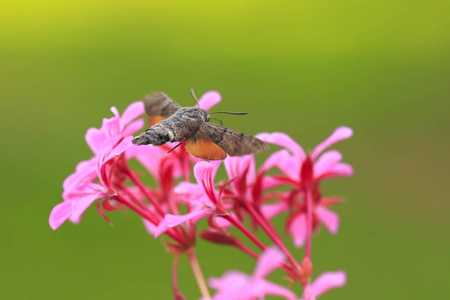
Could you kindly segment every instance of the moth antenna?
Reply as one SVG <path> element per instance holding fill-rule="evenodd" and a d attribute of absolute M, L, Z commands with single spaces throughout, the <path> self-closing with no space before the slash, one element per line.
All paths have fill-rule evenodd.
<path fill-rule="evenodd" d="M 195 99 L 197 104 L 198 108 L 200 108 L 199 102 L 194 92 L 193 88 L 190 89 L 192 97 Z"/>
<path fill-rule="evenodd" d="M 215 118 L 209 118 L 212 119 L 219 121 L 221 126 L 223 126 L 223 124 L 222 120 Z"/>
<path fill-rule="evenodd" d="M 221 113 L 235 115 L 246 115 L 249 113 L 243 112 L 233 112 L 222 111 L 218 112 L 212 112 L 209 114 L 214 114 Z"/>

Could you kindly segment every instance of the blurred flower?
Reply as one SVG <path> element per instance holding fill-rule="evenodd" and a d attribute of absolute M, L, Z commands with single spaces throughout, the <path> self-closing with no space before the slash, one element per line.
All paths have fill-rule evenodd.
<path fill-rule="evenodd" d="M 315 300 L 317 297 L 331 289 L 341 287 L 345 285 L 347 280 L 346 273 L 343 271 L 337 271 L 335 272 L 327 272 L 320 275 L 313 283 L 306 286 L 303 294 L 301 300 Z"/>
<path fill-rule="evenodd" d="M 64 183 L 65 190 L 63 194 L 64 202 L 59 204 L 54 207 L 50 215 L 49 222 L 51 228 L 55 230 L 70 218 L 78 220 L 87 208 L 97 199 L 113 199 L 116 193 L 112 183 L 116 176 L 123 177 L 116 173 L 121 171 L 116 168 L 119 163 L 123 153 L 131 144 L 132 137 L 131 136 L 118 143 L 119 137 L 115 139 L 108 139 L 109 143 L 104 144 L 103 152 L 99 152 L 96 157 L 88 161 L 80 163 L 77 167 L 76 173 L 68 177 Z M 100 183 L 93 183 L 98 178 Z"/>
<path fill-rule="evenodd" d="M 285 258 L 281 251 L 274 247 L 270 247 L 261 255 L 252 276 L 248 276 L 248 275 L 238 271 L 230 271 L 226 273 L 220 278 L 211 278 L 208 285 L 217 290 L 216 294 L 213 296 L 213 300 L 226 300 L 230 299 L 245 300 L 251 300 L 264 299 L 266 295 L 280 296 L 286 299 L 298 299 L 294 292 L 284 287 L 266 280 L 264 279 L 283 263 Z"/>
<path fill-rule="evenodd" d="M 142 101 L 138 101 L 129 105 L 125 110 L 121 117 L 116 107 L 111 107 L 114 117 L 108 119 L 104 117 L 102 125 L 99 129 L 95 128 L 90 128 L 86 133 L 85 138 L 87 143 L 95 155 L 102 151 L 105 143 L 109 143 L 107 139 L 121 137 L 117 140 L 119 141 L 128 136 L 133 134 L 138 131 L 141 130 L 144 125 L 144 120 L 140 119 L 134 120 L 144 114 L 144 106 Z"/>
<path fill-rule="evenodd" d="M 196 184 L 186 182 L 182 182 L 175 188 L 175 192 L 186 196 L 185 200 L 192 206 L 192 211 L 185 215 L 178 215 L 166 214 L 163 221 L 159 225 L 154 236 L 157 237 L 168 229 L 188 221 L 196 222 L 201 219 L 209 216 L 218 215 L 227 215 L 228 213 L 223 207 L 219 199 L 219 193 L 215 190 L 214 183 L 216 172 L 220 165 L 221 161 L 210 161 L 212 162 L 200 161 L 194 167 L 194 175 L 198 183 Z"/>
<path fill-rule="evenodd" d="M 277 151 L 268 158 L 261 169 L 267 170 L 273 167 L 279 168 L 285 175 L 276 177 L 280 181 L 294 186 L 294 190 L 289 193 L 286 199 L 290 211 L 290 215 L 286 225 L 293 237 L 294 244 L 299 248 L 303 245 L 307 236 L 306 203 L 295 201 L 300 194 L 305 199 L 307 192 L 311 196 L 313 205 L 312 210 L 312 229 L 317 230 L 319 223 L 323 223 L 328 230 L 333 234 L 337 233 L 339 225 L 339 216 L 334 212 L 324 207 L 341 202 L 335 198 L 323 199 L 319 187 L 321 180 L 335 177 L 346 176 L 350 176 L 354 173 L 352 167 L 348 164 L 341 162 L 342 158 L 341 153 L 335 150 L 328 151 L 320 155 L 324 150 L 337 142 L 352 136 L 353 132 L 349 127 L 339 127 L 326 140 L 315 147 L 311 153 L 307 155 L 299 144 L 298 144 L 285 133 L 277 132 L 271 134 L 265 133 L 258 135 L 261 140 L 287 148 Z"/>

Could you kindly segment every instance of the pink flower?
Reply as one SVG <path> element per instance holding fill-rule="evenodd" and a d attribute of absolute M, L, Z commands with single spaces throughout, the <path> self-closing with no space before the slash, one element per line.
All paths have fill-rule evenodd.
<path fill-rule="evenodd" d="M 342 156 L 338 151 L 332 150 L 321 154 L 325 149 L 337 142 L 352 136 L 353 132 L 349 127 L 340 127 L 335 130 L 333 134 L 323 142 L 316 146 L 311 153 L 307 155 L 302 148 L 285 133 L 276 132 L 271 134 L 265 133 L 258 135 L 261 140 L 287 148 L 277 151 L 268 158 L 261 169 L 267 170 L 273 167 L 277 167 L 286 175 L 277 177 L 282 182 L 294 185 L 295 189 L 289 196 L 287 202 L 291 208 L 291 214 L 288 220 L 287 226 L 293 237 L 294 243 L 297 247 L 301 247 L 304 243 L 307 235 L 306 224 L 306 210 L 305 203 L 294 201 L 299 194 L 305 197 L 308 192 L 313 199 L 313 229 L 317 229 L 319 222 L 324 224 L 331 234 L 337 233 L 339 226 L 339 216 L 334 212 L 324 207 L 340 202 L 336 200 L 330 201 L 322 198 L 319 187 L 321 180 L 335 177 L 346 176 L 351 176 L 353 172 L 352 166 L 341 162 Z"/>
<path fill-rule="evenodd" d="M 262 168 L 267 170 L 273 167 L 277 167 L 286 174 L 291 183 L 295 183 L 299 185 L 310 184 L 310 182 L 305 182 L 305 176 L 309 176 L 315 182 L 325 179 L 342 176 L 350 176 L 354 173 L 351 166 L 345 163 L 341 163 L 342 156 L 338 151 L 334 150 L 326 152 L 321 155 L 324 150 L 334 144 L 340 141 L 351 137 L 353 133 L 352 129 L 345 127 L 340 127 L 335 130 L 331 136 L 314 148 L 310 155 L 306 155 L 302 147 L 293 140 L 287 134 L 279 132 L 270 133 L 263 133 L 256 136 L 266 142 L 275 144 L 286 148 L 288 150 L 280 150 L 271 155 L 264 164 Z M 308 158 L 313 164 L 312 174 L 302 174 L 302 169 L 305 169 Z"/>
<path fill-rule="evenodd" d="M 303 294 L 301 300 L 315 300 L 317 297 L 331 289 L 341 287 L 345 285 L 347 280 L 346 273 L 343 271 L 338 271 L 334 272 L 328 272 L 324 273 L 317 278 L 313 283 L 306 286 Z"/>
<path fill-rule="evenodd" d="M 226 189 L 224 198 L 232 199 L 234 204 L 233 208 L 240 220 L 244 220 L 244 215 L 247 206 L 253 206 L 258 211 L 262 213 L 265 217 L 269 219 L 284 211 L 286 211 L 288 207 L 284 202 L 267 204 L 261 204 L 265 201 L 263 198 L 263 192 L 268 189 L 279 185 L 279 181 L 275 180 L 270 176 L 266 176 L 263 171 L 256 172 L 254 155 L 247 155 L 239 157 L 232 157 L 228 156 L 224 161 L 224 165 L 229 179 L 231 182 L 231 189 Z M 254 225 L 255 227 L 257 222 L 252 219 Z"/>
<path fill-rule="evenodd" d="M 209 91 L 205 93 L 204 93 L 199 100 L 199 104 L 200 108 L 207 110 L 209 110 L 214 106 L 221 102 L 221 94 L 216 91 Z"/>
<path fill-rule="evenodd" d="M 185 215 L 178 215 L 166 214 L 163 221 L 159 225 L 154 236 L 157 237 L 168 229 L 189 221 L 196 222 L 203 218 L 215 215 L 227 215 L 228 213 L 223 207 L 219 199 L 219 193 L 215 190 L 214 185 L 215 176 L 221 162 L 219 161 L 210 161 L 212 162 L 200 161 L 194 167 L 194 175 L 198 183 L 199 184 L 194 184 L 186 182 L 182 182 L 175 188 L 175 192 L 187 196 L 186 201 L 192 205 L 192 211 Z"/>
<path fill-rule="evenodd" d="M 284 287 L 266 280 L 264 279 L 283 263 L 285 258 L 281 251 L 274 247 L 270 247 L 261 255 L 252 276 L 248 276 L 248 275 L 238 271 L 230 271 L 226 273 L 220 278 L 211 278 L 208 284 L 218 292 L 213 296 L 213 300 L 226 300 L 230 299 L 247 300 L 251 300 L 264 299 L 266 295 L 272 295 L 282 297 L 286 299 L 297 299 L 297 296 L 290 290 Z"/>
<path fill-rule="evenodd" d="M 63 194 L 64 202 L 59 204 L 54 207 L 50 215 L 49 222 L 51 228 L 55 230 L 60 226 L 68 219 L 78 220 L 89 206 L 97 199 L 105 199 L 114 198 L 116 192 L 113 187 L 112 182 L 115 178 L 114 174 L 116 166 L 119 162 L 119 160 L 126 148 L 133 144 L 131 142 L 132 138 L 131 136 L 118 143 L 119 136 L 114 139 L 109 139 L 104 145 L 103 152 L 99 152 L 97 156 L 91 160 L 80 163 L 77 167 L 76 173 L 68 177 L 64 183 L 65 190 Z M 95 178 L 99 178 L 99 183 L 94 183 Z M 95 175 L 92 171 L 95 170 Z"/>
<path fill-rule="evenodd" d="M 119 137 L 119 141 L 128 136 L 129 136 L 142 129 L 144 125 L 144 120 L 142 119 L 135 120 L 145 113 L 144 106 L 142 101 L 138 101 L 129 105 L 125 110 L 121 117 L 116 107 L 111 107 L 114 117 L 108 119 L 104 118 L 101 128 L 90 128 L 86 133 L 85 138 L 87 143 L 95 155 L 100 152 L 101 152 L 104 147 L 104 143 L 108 143 L 107 139 Z"/>

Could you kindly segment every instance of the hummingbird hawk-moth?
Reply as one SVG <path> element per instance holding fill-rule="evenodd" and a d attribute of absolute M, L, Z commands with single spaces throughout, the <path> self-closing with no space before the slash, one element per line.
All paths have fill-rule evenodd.
<path fill-rule="evenodd" d="M 206 110 L 199 107 L 181 107 L 177 103 L 162 92 L 156 92 L 144 98 L 144 105 L 146 114 L 150 116 L 150 123 L 151 127 L 131 141 L 136 145 L 150 145 L 157 146 L 172 142 L 186 143 L 186 150 L 195 157 L 211 160 L 222 160 L 226 158 L 227 154 L 231 156 L 240 156 L 248 154 L 261 152 L 269 149 L 269 145 L 257 138 L 228 128 L 211 123 L 209 123 L 210 115 Z"/>

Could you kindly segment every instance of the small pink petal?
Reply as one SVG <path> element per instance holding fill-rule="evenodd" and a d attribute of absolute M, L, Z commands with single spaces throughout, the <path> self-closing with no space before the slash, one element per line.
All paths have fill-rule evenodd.
<path fill-rule="evenodd" d="M 69 202 L 72 204 L 72 212 L 71 216 L 75 218 L 76 218 L 80 217 L 91 204 L 96 200 L 104 197 L 106 195 L 102 192 L 96 192 L 98 193 L 93 193 L 80 198 Z"/>
<path fill-rule="evenodd" d="M 71 174 L 64 180 L 63 185 L 64 194 L 63 195 L 71 192 L 75 189 L 80 189 L 85 185 L 94 181 L 97 177 L 96 157 L 94 157 L 89 160 L 80 162 L 77 166 L 75 173 Z"/>
<path fill-rule="evenodd" d="M 144 226 L 147 231 L 150 235 L 155 235 L 157 228 L 158 227 L 151 222 L 146 219 L 143 218 L 143 220 Z"/>
<path fill-rule="evenodd" d="M 202 210 L 197 210 L 185 215 L 176 215 L 166 214 L 164 218 L 160 223 L 157 228 L 155 234 L 155 238 L 156 238 L 170 228 L 172 228 L 187 221 L 191 220 L 195 222 L 202 218 L 212 214 L 213 212 L 214 211 L 208 209 L 204 209 Z"/>
<path fill-rule="evenodd" d="M 330 136 L 324 141 L 315 147 L 311 154 L 311 156 L 312 160 L 316 160 L 320 153 L 327 148 L 336 143 L 342 140 L 350 138 L 353 134 L 353 130 L 352 129 L 348 127 L 343 126 L 336 129 L 331 136 Z"/>
<path fill-rule="evenodd" d="M 353 174 L 353 169 L 351 165 L 344 163 L 338 163 L 338 164 L 334 166 L 331 170 L 328 170 L 328 172 L 321 174 L 319 178 L 322 179 L 328 179 L 337 177 L 341 177 L 352 176 Z"/>
<path fill-rule="evenodd" d="M 271 204 L 267 204 L 261 205 L 261 213 L 266 217 L 264 218 L 270 219 L 278 215 L 279 214 L 288 210 L 288 206 L 284 203 L 275 203 Z"/>
<path fill-rule="evenodd" d="M 297 295 L 294 292 L 287 288 L 277 284 L 264 280 L 261 285 L 262 286 L 261 291 L 261 295 L 272 295 L 282 297 L 289 300 L 294 300 L 298 299 Z"/>
<path fill-rule="evenodd" d="M 276 132 L 272 133 L 262 133 L 257 135 L 258 138 L 266 142 L 278 145 L 286 148 L 291 151 L 294 156 L 295 156 L 300 160 L 304 160 L 306 156 L 305 152 L 304 151 L 301 146 L 297 143 L 288 135 L 284 133 L 280 132 Z"/>
<path fill-rule="evenodd" d="M 213 300 L 221 300 L 240 299 L 240 295 L 241 296 L 247 282 L 248 282 L 249 276 L 243 273 L 236 271 L 230 271 L 226 273 L 220 278 L 210 278 L 208 281 L 208 285 L 218 291 L 213 295 Z"/>
<path fill-rule="evenodd" d="M 321 155 L 318 159 L 314 164 L 314 176 L 315 178 L 319 177 L 324 173 L 325 173 L 330 170 L 338 163 L 342 160 L 342 155 L 339 151 L 335 150 L 330 150 L 332 151 L 328 151 Z"/>
<path fill-rule="evenodd" d="M 55 230 L 58 228 L 71 216 L 72 212 L 72 204 L 69 202 L 64 202 L 55 206 L 52 210 L 49 219 L 49 224 L 52 229 Z"/>
<path fill-rule="evenodd" d="M 134 158 L 138 160 L 151 174 L 155 179 L 159 178 L 160 163 L 162 159 L 166 153 L 158 147 L 148 146 L 137 146 L 133 144 L 126 150 L 126 155 L 127 159 Z"/>
<path fill-rule="evenodd" d="M 139 119 L 129 124 L 128 125 L 123 131 L 121 135 L 125 137 L 125 136 L 132 135 L 139 131 L 143 128 L 145 122 L 143 119 Z"/>
<path fill-rule="evenodd" d="M 311 293 L 317 297 L 331 289 L 344 286 L 347 280 L 346 272 L 342 271 L 331 272 L 327 272 L 320 275 L 311 285 Z"/>
<path fill-rule="evenodd" d="M 268 247 L 264 252 L 259 258 L 256 267 L 252 276 L 253 280 L 259 279 L 263 279 L 277 268 L 284 262 L 285 258 L 284 254 L 276 247 Z"/>
<path fill-rule="evenodd" d="M 324 225 L 328 230 L 330 233 L 335 234 L 338 232 L 339 226 L 339 215 L 336 213 L 323 207 L 318 206 L 315 210 L 316 215 L 318 218 Z"/>
<path fill-rule="evenodd" d="M 291 233 L 293 238 L 293 242 L 296 247 L 301 247 L 304 245 L 306 238 L 306 218 L 305 214 L 299 214 L 292 222 L 290 225 L 289 230 Z"/>
<path fill-rule="evenodd" d="M 224 160 L 224 165 L 229 179 L 237 177 L 246 176 L 246 180 L 247 184 L 255 182 L 255 162 L 254 155 L 253 154 L 249 155 L 233 157 L 229 156 Z"/>
<path fill-rule="evenodd" d="M 214 106 L 220 102 L 221 102 L 221 94 L 216 91 L 209 91 L 202 95 L 199 101 L 200 108 L 207 110 L 211 109 Z"/>
<path fill-rule="evenodd" d="M 144 103 L 142 101 L 138 101 L 130 104 L 125 110 L 122 115 L 122 116 L 121 120 L 123 124 L 127 124 L 134 120 L 135 119 L 141 116 L 145 113 L 144 107 Z"/>
<path fill-rule="evenodd" d="M 269 170 L 273 167 L 277 167 L 285 174 L 289 177 L 294 180 L 299 180 L 300 161 L 289 154 L 288 150 L 280 150 L 270 155 L 260 169 L 260 170 L 265 171 Z"/>
<path fill-rule="evenodd" d="M 204 192 L 203 188 L 198 184 L 191 183 L 187 182 L 181 182 L 174 188 L 174 192 L 178 194 L 200 195 L 202 195 Z"/>
<path fill-rule="evenodd" d="M 105 132 L 96 128 L 89 128 L 86 133 L 85 135 L 85 139 L 88 145 L 94 154 L 97 154 L 100 150 L 103 143 L 107 138 L 107 136 Z"/>

